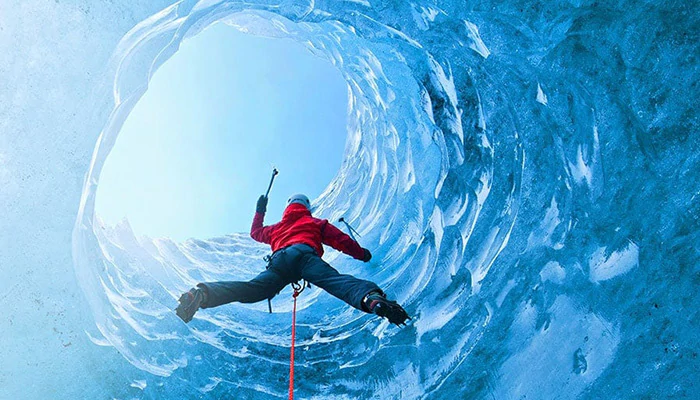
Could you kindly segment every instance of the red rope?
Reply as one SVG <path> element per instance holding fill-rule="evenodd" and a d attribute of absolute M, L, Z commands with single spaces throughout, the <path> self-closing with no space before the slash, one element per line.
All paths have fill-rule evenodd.
<path fill-rule="evenodd" d="M 296 311 L 297 297 L 302 292 L 295 287 L 293 296 L 294 300 L 292 321 L 291 340 L 290 370 L 289 396 L 289 400 L 293 400 L 294 376 L 294 364 L 295 342 L 295 335 L 296 315 Z"/>

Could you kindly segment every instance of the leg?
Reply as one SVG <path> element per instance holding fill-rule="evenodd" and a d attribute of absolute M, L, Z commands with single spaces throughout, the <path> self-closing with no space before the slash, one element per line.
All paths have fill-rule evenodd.
<path fill-rule="evenodd" d="M 248 282 L 234 281 L 201 283 L 196 285 L 206 291 L 206 302 L 200 308 L 210 308 L 233 302 L 249 303 L 253 303 L 274 297 L 280 291 L 288 284 L 280 275 L 268 269 L 262 272 L 257 276 Z"/>
<path fill-rule="evenodd" d="M 341 274 L 319 257 L 315 255 L 308 255 L 301 272 L 302 278 L 310 283 L 323 289 L 332 295 L 344 301 L 355 308 L 367 312 L 362 305 L 362 299 L 369 293 L 375 291 L 382 292 L 375 283 L 368 281 L 359 279 L 349 275 Z"/>

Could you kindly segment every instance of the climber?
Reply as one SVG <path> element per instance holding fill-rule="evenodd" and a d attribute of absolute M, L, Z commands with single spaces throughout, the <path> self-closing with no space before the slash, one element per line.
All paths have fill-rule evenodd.
<path fill-rule="evenodd" d="M 402 325 L 410 318 L 402 307 L 394 301 L 388 300 L 383 292 L 375 283 L 340 273 L 320 258 L 324 252 L 322 244 L 326 244 L 359 260 L 369 262 L 372 256 L 369 250 L 363 248 L 354 240 L 327 221 L 312 217 L 309 199 L 304 195 L 298 194 L 290 197 L 281 221 L 274 225 L 263 226 L 264 216 L 267 208 L 268 198 L 264 195 L 258 199 L 255 216 L 251 228 L 251 236 L 254 240 L 271 245 L 272 251 L 266 270 L 248 282 L 234 281 L 201 283 L 180 297 L 176 313 L 185 322 L 191 321 L 198 308 L 210 308 L 233 302 L 253 303 L 273 298 L 277 294 L 287 285 L 304 279 L 309 283 L 323 289 L 357 309 L 386 318 L 393 324 Z"/>

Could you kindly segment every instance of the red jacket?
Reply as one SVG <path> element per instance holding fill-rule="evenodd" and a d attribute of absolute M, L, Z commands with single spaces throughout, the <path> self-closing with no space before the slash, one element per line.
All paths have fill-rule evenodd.
<path fill-rule="evenodd" d="M 300 204 L 293 203 L 286 208 L 281 221 L 276 224 L 263 227 L 264 213 L 256 213 L 252 225 L 250 234 L 253 239 L 259 242 L 270 244 L 273 251 L 296 244 L 305 244 L 315 249 L 320 257 L 324 252 L 322 244 L 326 244 L 359 260 L 364 259 L 364 250 L 357 242 L 334 226 L 327 220 L 322 220 L 312 217 L 310 211 Z"/>

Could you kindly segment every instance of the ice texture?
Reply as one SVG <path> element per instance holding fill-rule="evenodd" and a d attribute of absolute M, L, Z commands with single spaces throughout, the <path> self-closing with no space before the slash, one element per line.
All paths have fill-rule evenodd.
<path fill-rule="evenodd" d="M 319 216 L 335 220 L 342 215 L 355 226 L 375 257 L 369 266 L 331 253 L 328 258 L 337 269 L 376 281 L 414 317 L 402 330 L 355 310 L 313 287 L 300 298 L 297 335 L 296 395 L 305 399 L 503 399 L 698 398 L 699 343 L 700 141 L 697 134 L 699 4 L 692 1 L 368 1 L 295 0 L 104 2 L 55 2 L 6 0 L 0 6 L 0 170 L 0 302 L 4 314 L 0 351 L 0 398 L 213 398 L 259 399 L 286 398 L 292 297 L 288 288 L 273 301 L 275 313 L 268 315 L 265 304 L 227 306 L 202 311 L 186 326 L 172 312 L 180 293 L 200 281 L 249 279 L 262 269 L 266 249 L 242 234 L 177 242 L 135 236 L 127 222 L 105 227 L 93 210 L 100 172 L 127 115 L 146 90 L 150 76 L 188 39 L 217 21 L 251 34 L 293 39 L 336 66 L 348 81 L 349 107 L 348 144 L 343 166 L 316 203 Z"/>

